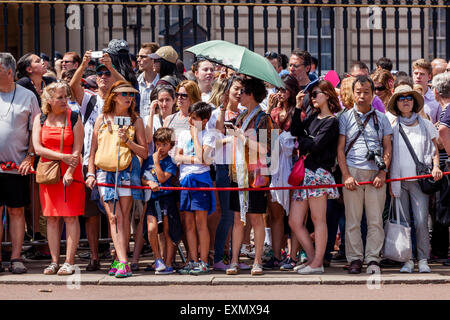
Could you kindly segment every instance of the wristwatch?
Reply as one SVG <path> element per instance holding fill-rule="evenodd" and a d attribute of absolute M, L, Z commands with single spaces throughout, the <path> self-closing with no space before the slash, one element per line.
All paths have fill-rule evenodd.
<path fill-rule="evenodd" d="M 36 156 L 36 154 L 32 152 L 27 152 L 27 156 L 34 157 Z"/>
<path fill-rule="evenodd" d="M 91 177 L 91 176 L 94 177 L 95 180 L 96 176 L 94 173 L 87 173 L 86 176 L 86 178 Z"/>

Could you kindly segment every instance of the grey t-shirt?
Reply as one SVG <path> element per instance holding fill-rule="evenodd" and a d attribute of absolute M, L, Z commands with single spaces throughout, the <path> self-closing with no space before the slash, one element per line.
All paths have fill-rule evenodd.
<path fill-rule="evenodd" d="M 391 125 L 387 117 L 382 113 L 372 107 L 370 111 L 365 114 L 363 114 L 357 111 L 362 123 L 364 123 L 367 117 L 374 112 L 378 119 L 379 127 L 379 131 L 375 130 L 374 118 L 370 119 L 365 128 L 364 134 L 367 140 L 367 144 L 371 150 L 381 149 L 381 153 L 383 150 L 382 141 L 384 136 L 391 135 L 393 133 Z M 349 167 L 368 170 L 374 170 L 378 171 L 378 168 L 373 160 L 369 161 L 365 160 L 368 150 L 362 133 L 356 141 L 346 156 L 346 162 Z M 344 135 L 346 139 L 345 149 L 346 151 L 351 141 L 355 138 L 359 131 L 357 123 L 354 115 L 355 105 L 353 108 L 345 112 L 343 112 L 339 118 L 339 131 L 340 135 Z"/>
<path fill-rule="evenodd" d="M 34 117 L 40 113 L 39 105 L 35 95 L 29 90 L 21 86 L 16 84 L 16 92 L 12 91 L 7 93 L 0 92 L 0 162 L 14 161 L 19 166 L 26 156 L 29 144 L 29 140 L 33 124 Z"/>

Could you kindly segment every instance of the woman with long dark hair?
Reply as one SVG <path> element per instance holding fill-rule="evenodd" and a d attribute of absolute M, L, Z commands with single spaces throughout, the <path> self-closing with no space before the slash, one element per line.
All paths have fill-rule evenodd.
<path fill-rule="evenodd" d="M 305 174 L 302 184 L 303 186 L 318 185 L 331 185 L 336 183 L 331 173 L 337 154 L 337 147 L 339 132 L 339 122 L 335 114 L 341 109 L 336 91 L 331 83 L 325 80 L 320 80 L 309 89 L 312 112 L 302 122 L 301 117 L 301 109 L 306 92 L 301 91 L 297 96 L 297 103 L 290 130 L 293 136 L 297 137 L 301 156 L 306 154 L 305 165 Z M 296 271 L 301 274 L 324 273 L 323 261 L 327 240 L 327 230 L 326 217 L 327 199 L 337 199 L 339 195 L 337 188 L 326 188 L 322 189 L 303 189 L 294 191 L 290 207 L 289 225 L 307 254 L 308 259 L 307 263 L 298 266 Z M 304 222 L 309 209 L 314 226 L 315 242 L 315 247 Z"/>

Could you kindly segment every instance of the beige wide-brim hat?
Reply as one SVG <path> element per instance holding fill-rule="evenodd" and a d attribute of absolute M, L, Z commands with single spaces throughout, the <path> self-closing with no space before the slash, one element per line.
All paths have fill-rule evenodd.
<path fill-rule="evenodd" d="M 414 100 L 415 100 L 415 108 L 413 108 L 413 111 L 417 113 L 423 108 L 424 104 L 424 99 L 420 93 L 414 90 L 408 85 L 399 85 L 395 90 L 388 103 L 387 107 L 387 111 L 388 111 L 393 114 L 393 115 L 398 116 L 398 115 L 394 107 L 397 102 L 397 100 L 400 96 L 407 95 L 412 95 Z"/>
<path fill-rule="evenodd" d="M 129 84 L 122 84 L 114 88 L 112 92 L 118 93 L 125 92 L 130 92 L 139 93 L 139 91 L 137 90 Z"/>

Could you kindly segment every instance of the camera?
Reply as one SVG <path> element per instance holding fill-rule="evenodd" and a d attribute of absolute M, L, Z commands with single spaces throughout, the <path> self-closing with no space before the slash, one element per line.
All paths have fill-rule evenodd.
<path fill-rule="evenodd" d="M 386 168 L 386 165 L 382 157 L 380 148 L 376 150 L 368 150 L 367 154 L 366 155 L 366 159 L 369 161 L 374 160 L 379 170 L 382 170 Z"/>

